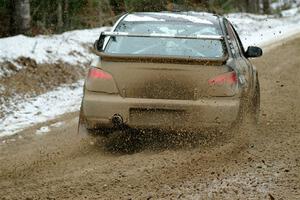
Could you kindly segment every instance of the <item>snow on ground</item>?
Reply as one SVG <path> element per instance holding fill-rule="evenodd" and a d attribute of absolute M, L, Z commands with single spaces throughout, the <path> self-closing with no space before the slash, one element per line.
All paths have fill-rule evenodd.
<path fill-rule="evenodd" d="M 13 61 L 20 57 L 28 57 L 34 59 L 38 63 L 56 63 L 60 61 L 70 64 L 79 65 L 91 62 L 95 58 L 94 54 L 91 54 L 87 46 L 91 46 L 92 43 L 98 38 L 101 31 L 109 29 L 106 27 L 101 28 L 86 30 L 80 30 L 67 32 L 59 35 L 46 36 L 42 35 L 34 37 L 29 37 L 22 35 L 0 39 L 0 63 L 5 61 L 9 61 L 15 63 L 19 68 L 23 67 L 18 65 Z M 0 77 L 4 75 L 2 74 L 0 69 Z"/>
<path fill-rule="evenodd" d="M 300 32 L 300 12 L 299 8 L 294 8 L 283 12 L 290 17 L 284 17 L 280 18 L 272 16 L 262 15 L 256 15 L 252 14 L 242 13 L 229 14 L 227 17 L 235 26 L 240 36 L 244 46 L 246 50 L 246 48 L 251 45 L 264 46 L 276 41 L 286 38 Z"/>
<path fill-rule="evenodd" d="M 298 13 L 300 9 L 297 7 L 295 8 L 294 8 L 287 10 L 281 12 L 281 15 L 284 17 L 289 17 L 297 15 L 297 13 Z"/>
<path fill-rule="evenodd" d="M 272 4 L 271 2 L 271 8 L 275 10 L 278 9 L 280 9 L 286 6 L 291 6 L 291 8 L 296 7 L 298 7 L 300 4 L 300 0 L 292 0 L 294 1 L 288 0 L 276 0 L 275 2 L 274 0 Z"/>
<path fill-rule="evenodd" d="M 3 119 L 1 119 L 0 128 L 0 137 L 14 134 L 24 129 L 34 125 L 40 123 L 56 118 L 56 116 L 61 115 L 65 113 L 77 111 L 79 109 L 81 102 L 83 80 L 79 81 L 79 82 L 69 85 L 62 86 L 54 90 L 33 98 L 30 98 L 19 102 L 15 106 L 13 99 L 8 106 L 4 110 L 5 113 L 7 113 Z M 61 124 L 56 124 L 51 127 L 59 126 Z M 42 132 L 46 130 L 39 130 Z"/>
<path fill-rule="evenodd" d="M 42 135 L 46 133 L 50 132 L 50 128 L 48 126 L 44 126 L 42 127 L 36 131 L 37 136 L 38 135 Z"/>
<path fill-rule="evenodd" d="M 88 49 L 91 45 L 98 37 L 100 32 L 106 28 L 93 29 L 67 32 L 60 35 L 30 37 L 18 36 L 0 39 L 0 63 L 7 60 L 12 61 L 21 56 L 29 57 L 35 60 L 39 63 L 54 63 L 60 61 L 66 62 L 72 64 L 78 64 L 92 61 L 95 57 L 90 53 Z M 54 90 L 41 95 L 34 98 L 24 99 L 13 98 L 8 105 L 4 106 L 5 117 L 0 120 L 0 137 L 14 134 L 33 125 L 47 121 L 68 112 L 78 111 L 80 106 L 82 95 L 82 88 L 83 80 L 69 86 L 62 86 Z M 245 48 L 250 45 L 265 45 L 300 32 L 300 17 L 299 8 L 293 9 L 286 11 L 283 18 L 277 18 L 273 16 L 257 15 L 241 13 L 230 14 L 226 17 L 235 25 L 240 35 Z M 49 127 L 44 130 L 38 130 L 42 132 L 49 129 Z"/>
<path fill-rule="evenodd" d="M 64 125 L 66 123 L 62 122 L 57 122 L 55 123 L 50 125 L 51 128 L 58 128 Z"/>
<path fill-rule="evenodd" d="M 49 126 L 43 126 L 39 129 L 36 131 L 36 135 L 44 135 L 46 133 L 50 132 L 52 128 L 53 129 L 58 128 L 63 126 L 65 123 L 63 122 L 57 122 L 53 124 L 52 124 Z"/>

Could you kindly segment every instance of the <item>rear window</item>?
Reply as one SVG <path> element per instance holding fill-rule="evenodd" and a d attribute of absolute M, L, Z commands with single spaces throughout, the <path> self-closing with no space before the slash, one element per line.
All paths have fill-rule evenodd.
<path fill-rule="evenodd" d="M 187 39 L 165 38 L 126 37 L 114 37 L 109 40 L 105 52 L 112 54 L 130 54 L 135 55 L 158 56 L 169 56 L 192 57 L 218 58 L 224 56 L 225 52 L 223 41 L 215 40 Z M 205 35 L 221 35 L 221 31 L 217 26 L 206 24 L 185 22 L 185 23 L 161 21 L 149 22 L 144 22 L 122 21 L 117 27 L 115 31 L 118 32 L 122 32 L 146 34 L 167 34 L 188 36 Z"/>

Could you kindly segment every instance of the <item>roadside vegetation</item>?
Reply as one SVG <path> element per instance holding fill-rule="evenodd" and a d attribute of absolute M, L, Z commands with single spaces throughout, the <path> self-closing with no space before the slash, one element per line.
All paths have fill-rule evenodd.
<path fill-rule="evenodd" d="M 164 10 L 175 11 L 184 11 L 188 10 L 201 11 L 207 11 L 222 14 L 232 12 L 244 12 L 264 14 L 279 13 L 278 10 L 290 8 L 294 4 L 300 2 L 297 0 L 220 0 L 52 0 L 0 0 L 0 37 L 6 37 L 19 34 L 34 35 L 59 33 L 70 30 L 112 25 L 120 15 L 127 12 L 142 11 L 160 11 Z"/>

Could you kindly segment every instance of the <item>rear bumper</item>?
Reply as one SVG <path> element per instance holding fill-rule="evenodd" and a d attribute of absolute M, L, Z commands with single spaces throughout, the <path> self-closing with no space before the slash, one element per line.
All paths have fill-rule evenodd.
<path fill-rule="evenodd" d="M 196 100 L 177 100 L 155 99 L 121 98 L 121 96 L 109 94 L 85 91 L 82 107 L 84 116 L 88 127 L 92 129 L 97 128 L 113 128 L 112 118 L 115 114 L 122 116 L 124 125 L 134 128 L 146 129 L 151 128 L 167 130 L 192 130 L 224 126 L 228 126 L 235 122 L 238 116 L 240 104 L 240 98 L 234 98 L 224 97 Z"/>

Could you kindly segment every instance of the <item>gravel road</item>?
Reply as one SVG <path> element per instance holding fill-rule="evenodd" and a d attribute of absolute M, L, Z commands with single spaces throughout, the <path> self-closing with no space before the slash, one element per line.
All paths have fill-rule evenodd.
<path fill-rule="evenodd" d="M 64 121 L 64 126 L 53 128 L 46 134 L 36 134 L 36 130 L 42 125 L 31 128 L 13 137 L 0 139 L 0 199 L 144 199 L 271 199 L 293 200 L 300 199 L 300 58 L 300 37 L 285 42 L 270 50 L 261 58 L 253 61 L 259 70 L 261 89 L 261 114 L 257 131 L 244 130 L 239 133 L 228 133 L 209 135 L 174 135 L 164 134 L 142 135 L 138 138 L 130 138 L 117 135 L 113 138 L 93 140 L 83 139 L 76 135 L 77 121 L 77 113 L 68 114 L 43 125 L 49 125 L 59 121 Z"/>

